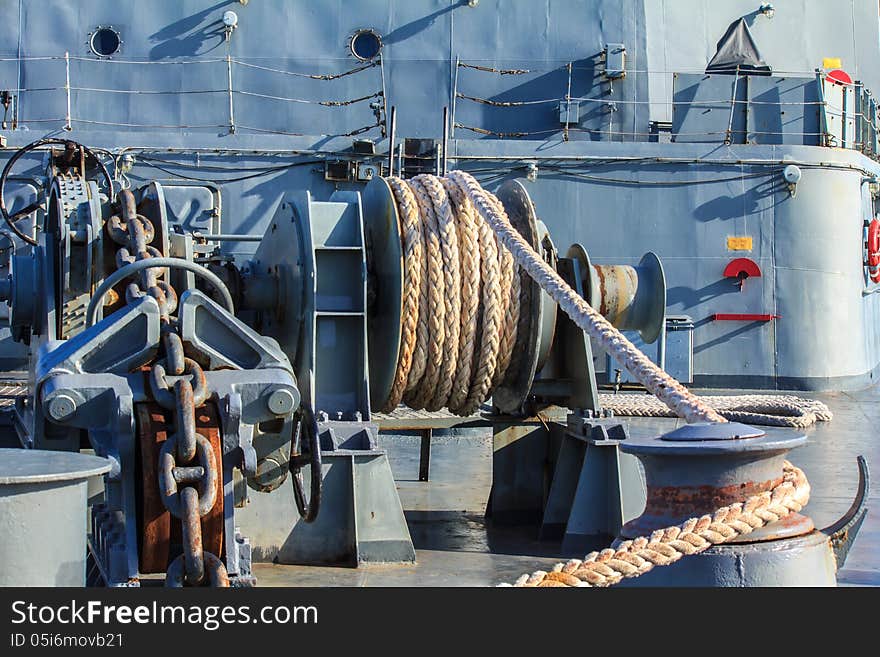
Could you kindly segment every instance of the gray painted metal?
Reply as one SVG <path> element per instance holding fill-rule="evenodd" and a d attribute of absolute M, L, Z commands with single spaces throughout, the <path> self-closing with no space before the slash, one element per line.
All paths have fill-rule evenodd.
<path fill-rule="evenodd" d="M 143 375 L 129 372 L 155 357 L 160 339 L 158 303 L 145 296 L 66 341 L 44 340 L 33 368 L 35 399 L 41 403 L 29 405 L 23 420 L 22 438 L 26 446 L 78 450 L 81 432 L 85 430 L 96 453 L 109 459 L 113 467 L 106 481 L 106 501 L 93 516 L 93 553 L 106 585 L 126 585 L 139 580 L 136 513 L 137 506 L 135 404 L 148 401 Z M 182 293 L 178 306 L 181 336 L 212 367 L 226 368 L 206 372 L 207 384 L 219 404 L 223 435 L 225 533 L 226 568 L 231 575 L 247 575 L 247 561 L 241 561 L 235 531 L 232 472 L 237 466 L 247 478 L 256 475 L 258 446 L 276 439 L 275 433 L 291 436 L 292 414 L 279 417 L 266 403 L 269 397 L 281 389 L 298 398 L 289 361 L 273 339 L 261 336 L 195 289 Z M 63 396 L 75 400 L 73 412 L 60 421 L 48 418 L 54 401 Z M 274 421 L 270 431 L 264 423 Z"/>
<path fill-rule="evenodd" d="M 620 446 L 628 440 L 626 428 L 618 422 L 577 415 L 556 419 L 552 412 L 546 417 L 507 422 L 505 418 L 493 418 L 493 448 L 492 487 L 486 513 L 492 524 L 501 526 L 523 524 L 537 526 L 542 540 L 561 541 L 562 553 L 571 554 L 604 548 L 618 535 L 622 526 L 642 513 L 645 501 L 645 486 L 638 460 L 628 454 L 620 452 Z"/>
<path fill-rule="evenodd" d="M 590 551 L 607 547 L 618 535 L 622 526 L 641 512 L 645 503 L 645 486 L 638 460 L 631 456 L 620 452 L 619 445 L 628 438 L 625 426 L 613 421 L 589 419 L 574 415 L 569 415 L 542 521 L 541 538 L 550 538 L 562 534 L 562 553 L 580 552 L 585 554 Z"/>
<path fill-rule="evenodd" d="M 868 513 L 867 500 L 870 489 L 870 477 L 867 459 L 862 455 L 858 455 L 857 460 L 859 475 L 857 492 L 853 501 L 846 513 L 834 523 L 822 529 L 822 533 L 828 536 L 836 559 L 838 569 L 843 568 L 846 562 L 850 550 Z"/>
<path fill-rule="evenodd" d="M 693 320 L 688 316 L 668 316 L 666 320 L 664 369 L 681 383 L 687 384 L 693 382 Z"/>
<path fill-rule="evenodd" d="M 281 297 L 264 312 L 258 321 L 264 333 L 277 339 L 292 361 L 303 396 L 317 413 L 326 412 L 334 419 L 369 420 L 371 413 L 368 382 L 369 372 L 367 340 L 367 278 L 366 251 L 360 195 L 352 192 L 336 192 L 325 202 L 315 201 L 308 191 L 290 194 L 277 210 L 256 254 L 248 267 L 249 272 L 269 276 L 278 281 Z"/>
<path fill-rule="evenodd" d="M 566 256 L 578 260 L 587 301 L 598 310 L 616 327 L 622 330 L 638 330 L 644 344 L 654 344 L 663 335 L 666 313 L 666 282 L 662 263 L 655 253 L 649 252 L 644 255 L 637 266 L 619 265 L 593 265 L 585 248 L 580 244 L 572 244 Z"/>
<path fill-rule="evenodd" d="M 693 130 L 724 133 L 716 139 L 685 143 L 680 125 L 673 143 L 653 122 L 671 119 L 673 73 L 701 71 L 716 40 L 731 20 L 754 12 L 752 1 L 736 0 L 720 8 L 706 0 L 586 0 L 531 3 L 512 12 L 507 0 L 467 4 L 418 0 L 390 11 L 378 0 L 315 8 L 304 0 L 252 3 L 240 9 L 240 25 L 229 37 L 217 27 L 224 8 L 201 0 L 158 0 L 149 4 L 100 1 L 74 9 L 64 0 L 20 0 L 0 27 L 0 88 L 14 89 L 14 128 L 7 133 L 10 149 L 30 142 L 35 135 L 67 128 L 72 138 L 109 151 L 120 185 L 167 175 L 151 192 L 170 229 L 253 235 L 268 231 L 276 217 L 292 220 L 283 205 L 292 189 L 309 189 L 307 217 L 314 206 L 330 221 L 334 193 L 362 190 L 357 172 L 395 159 L 385 129 L 386 103 L 398 106 L 397 133 L 403 138 L 438 138 L 440 107 L 451 106 L 451 134 L 442 158 L 471 171 L 492 188 L 506 178 L 520 178 L 558 244 L 584 243 L 597 263 L 637 264 L 641 254 L 652 249 L 667 263 L 668 311 L 692 315 L 695 381 L 774 387 L 854 387 L 868 384 L 880 368 L 880 296 L 864 277 L 864 222 L 876 212 L 873 179 L 880 169 L 849 113 L 836 124 L 827 113 L 818 122 L 844 149 L 809 146 L 813 118 L 803 100 L 787 111 L 801 127 L 766 140 L 781 115 L 762 103 L 778 89 L 784 98 L 810 86 L 789 72 L 811 75 L 823 55 L 843 55 L 847 69 L 870 87 L 879 88 L 876 4 L 859 0 L 843 10 L 830 4 L 781 7 L 773 23 L 752 15 L 754 36 L 779 76 L 743 84 L 723 97 L 722 110 Z M 76 389 L 111 391 L 117 406 L 99 415 L 97 427 L 82 424 L 97 403 L 75 400 L 74 426 L 87 426 L 102 449 L 130 443 L 131 404 L 144 398 L 135 378 L 113 370 L 154 350 L 155 309 L 144 305 L 109 331 L 106 325 L 88 335 L 126 343 L 131 351 L 85 349 L 94 369 L 76 373 L 90 382 Z M 364 302 L 355 308 L 344 341 L 354 354 L 326 354 L 334 388 L 323 390 L 327 414 L 350 412 L 355 425 L 369 419 Z M 286 368 L 270 368 L 273 376 L 258 376 L 239 392 L 240 372 L 214 374 L 230 410 L 224 428 L 244 453 L 246 474 L 257 471 L 250 421 L 272 417 L 261 397 L 281 385 L 295 389 Z M 295 319 L 278 332 L 284 353 L 297 354 L 299 323 L 318 309 L 314 279 L 294 279 L 278 305 Z M 302 260 L 323 285 L 312 241 L 291 230 L 268 240 L 278 264 Z M 377 29 L 384 43 L 381 60 L 343 77 L 355 65 L 344 39 L 365 26 Z M 96 58 L 83 39 L 97 24 L 114 24 L 123 37 L 123 49 L 111 59 Z M 725 263 L 741 254 L 756 260 L 764 274 L 739 289 L 722 277 Z M 592 351 L 580 331 L 559 338 L 578 362 L 576 374 L 592 383 Z M 596 411 L 595 390 L 559 391 L 558 381 L 546 380 L 554 395 Z M 717 313 L 768 313 L 782 319 L 733 325 L 711 319 Z M 219 257 L 253 259 L 254 243 L 222 240 Z M 253 346 L 246 324 L 219 314 L 211 318 L 217 336 L 227 327 Z M 35 295 L 40 312 L 55 295 L 53 263 L 47 262 L 44 293 Z M 542 471 L 518 456 L 506 465 L 531 467 L 525 489 L 534 494 Z M 134 494 L 130 480 L 109 486 L 113 505 Z M 42 153 L 23 160 L 21 175 L 43 175 Z M 31 436 L 40 434 L 43 413 L 41 405 L 25 414 Z M 58 370 L 43 390 L 49 410 L 65 373 Z M 793 164 L 804 174 L 793 193 L 781 171 Z M 308 400 L 318 397 L 309 367 L 299 382 Z M 728 237 L 753 238 L 749 252 L 732 251 Z M 41 185 L 21 180 L 11 193 L 29 197 Z M 375 154 L 354 151 L 353 138 L 374 140 Z M 348 176 L 327 177 L 327 164 L 340 159 Z M 225 339 L 214 342 L 214 359 L 239 345 Z M 626 51 L 624 78 L 607 44 Z M 265 39 L 286 23 L 297 39 Z M 346 245 L 364 263 L 364 238 Z M 329 277 L 330 298 L 350 279 Z M 134 546 L 131 523 L 115 532 Z M 522 39 L 544 24 L 547 38 Z M 70 449 L 79 438 L 72 429 L 61 442 Z M 50 328 L 42 358 L 56 347 Z M 333 329 L 348 323 L 334 307 Z M 130 548 L 122 574 L 132 577 Z M 499 132 L 518 133 L 522 138 L 494 139 Z M 504 68 L 506 75 L 473 67 Z M 363 267 L 356 296 L 365 289 Z M 268 340 L 259 348 L 278 352 Z M 226 547 L 234 561 L 235 542 Z"/>
<path fill-rule="evenodd" d="M 87 491 L 89 478 L 97 477 L 109 471 L 112 465 L 105 459 L 83 454 L 40 450 L 0 449 L 0 552 L 3 556 L 3 567 L 0 571 L 0 586 L 84 586 L 86 581 Z"/>
<path fill-rule="evenodd" d="M 564 313 L 556 313 L 556 323 L 552 335 L 552 345 L 547 348 L 546 361 L 533 380 L 531 394 L 536 403 L 543 405 L 554 404 L 576 410 L 581 410 L 595 413 L 600 411 L 591 339 Z M 578 258 L 560 258 L 556 260 L 557 273 L 579 294 L 585 298 L 584 279 Z M 544 326 L 542 330 L 542 343 L 549 332 Z M 546 345 L 540 345 L 539 350 L 544 351 Z"/>
<path fill-rule="evenodd" d="M 546 504 L 547 488 L 554 469 L 554 464 L 562 439 L 562 425 L 536 418 L 510 418 L 506 420 L 498 418 L 493 420 L 492 487 L 485 514 L 493 524 L 502 525 L 530 524 L 540 525 Z"/>
<path fill-rule="evenodd" d="M 231 233 L 263 233 L 287 190 L 308 188 L 321 201 L 337 189 L 361 190 L 362 182 L 324 180 L 323 161 L 340 158 L 377 166 L 388 159 L 388 137 L 383 135 L 386 104 L 398 106 L 397 134 L 403 137 L 439 138 L 441 108 L 449 105 L 452 127 L 445 159 L 494 185 L 500 176 L 519 177 L 533 170 L 529 193 L 558 244 L 584 243 L 595 262 L 634 264 L 650 249 L 664 261 L 669 285 L 668 313 L 694 317 L 694 381 L 704 384 L 806 389 L 855 388 L 872 383 L 880 369 L 880 302 L 863 275 L 863 221 L 874 214 L 874 199 L 863 180 L 880 174 L 877 163 L 854 150 L 807 146 L 790 131 L 777 140 L 750 139 L 748 143 L 665 143 L 648 121 L 672 121 L 673 77 L 701 72 L 729 23 L 744 15 L 775 77 L 750 80 L 752 133 L 774 132 L 781 116 L 772 103 L 785 102 L 828 56 L 841 57 L 845 68 L 868 89 L 880 90 L 880 75 L 872 65 L 880 54 L 876 3 L 858 0 L 842 9 L 831 3 L 784 4 L 772 21 L 756 14 L 752 0 L 726 2 L 638 0 L 557 0 L 510 9 L 509 0 L 486 1 L 473 8 L 458 2 L 414 1 L 389 13 L 381 0 L 315 9 L 302 0 L 253 3 L 239 9 L 239 25 L 227 41 L 219 26 L 223 8 L 198 0 L 158 0 L 150 4 L 97 1 L 74 11 L 62 0 L 20 0 L 0 29 L 0 88 L 15 89 L 15 128 L 5 131 L 11 149 L 70 124 L 70 136 L 117 153 L 121 180 L 147 180 L 159 175 L 202 190 L 203 201 L 169 200 L 169 223 Z M 338 79 L 315 79 L 294 74 L 338 74 L 359 64 L 347 49 L 348 37 L 364 26 L 376 29 L 383 41 L 381 64 Z M 84 42 L 98 24 L 111 24 L 122 33 L 123 49 L 110 59 L 97 59 Z M 739 254 L 755 259 L 764 273 L 739 291 L 721 276 L 725 263 Z M 557 108 L 569 85 L 568 62 L 573 62 L 571 96 L 578 99 L 580 124 L 563 131 Z M 609 43 L 626 48 L 626 77 L 609 79 L 603 56 Z M 784 105 L 786 119 L 799 116 L 796 131 L 813 132 L 809 101 L 802 93 L 795 105 Z M 382 124 L 356 137 L 373 139 L 376 155 L 352 153 L 353 137 L 339 136 L 375 123 L 378 111 Z M 780 314 L 773 322 L 713 322 L 714 313 Z M 495 139 L 454 125 L 539 133 L 519 139 Z M 788 163 L 801 165 L 803 177 L 793 198 L 779 175 Z M 224 240 L 222 253 L 249 257 L 255 245 Z M 726 246 L 728 237 L 753 237 L 751 252 L 730 252 Z M 455 64 L 461 63 L 531 71 L 520 75 L 500 75 Z M 552 99 L 542 104 L 498 106 L 456 97 L 459 93 L 503 103 Z M 318 103 L 368 96 L 382 89 L 384 96 L 342 107 Z M 290 24 L 296 39 L 265 40 L 281 24 Z M 22 161 L 21 177 L 39 170 L 40 154 Z M 547 25 L 547 39 L 522 39 L 536 25 Z M 824 321 L 830 315 L 847 318 L 844 341 L 841 324 Z M 214 179 L 215 183 L 190 182 L 178 176 Z"/>
<path fill-rule="evenodd" d="M 362 200 L 368 271 L 368 316 L 369 358 L 371 406 L 378 409 L 390 395 L 397 366 L 401 335 L 403 304 L 403 243 L 401 239 L 401 227 L 396 204 L 390 187 L 384 178 L 379 177 L 369 182 L 362 194 Z"/>
<path fill-rule="evenodd" d="M 790 431 L 774 430 L 763 431 L 732 423 L 686 425 L 658 438 L 640 438 L 622 443 L 621 450 L 638 457 L 644 466 L 647 489 L 646 507 L 642 514 L 624 525 L 619 532 L 622 539 L 645 536 L 656 530 L 680 524 L 689 518 L 710 513 L 717 507 L 770 488 L 778 482 L 787 452 L 806 443 L 806 437 Z M 636 585 L 725 586 L 834 586 L 836 566 L 829 535 L 816 531 L 812 519 L 794 512 L 782 521 L 773 523 L 681 561 Z"/>
<path fill-rule="evenodd" d="M 514 356 L 504 379 L 493 393 L 493 404 L 502 413 L 519 414 L 529 394 L 537 371 L 541 353 L 545 310 L 548 304 L 544 303 L 545 293 L 535 281 L 521 272 L 516 272 L 521 278 L 520 306 L 522 317 L 517 332 L 517 341 L 514 347 Z M 534 206 L 522 182 L 513 180 L 505 183 L 497 190 L 498 199 L 503 205 L 511 223 L 535 251 L 546 258 L 555 259 L 555 252 L 541 244 L 541 230 Z M 548 343 L 546 349 L 551 349 Z"/>
<path fill-rule="evenodd" d="M 380 366 L 380 373 L 396 366 L 395 330 L 387 325 L 396 320 L 399 333 L 399 313 L 388 305 L 400 301 L 400 290 L 393 280 L 400 272 L 399 255 L 392 246 L 400 244 L 396 213 L 388 202 L 387 184 L 376 179 L 367 195 L 369 212 L 366 231 L 360 193 L 336 191 L 327 203 L 313 200 L 308 192 L 291 193 L 280 206 L 249 267 L 249 272 L 269 275 L 280 281 L 279 290 L 294 303 L 275 302 L 257 320 L 268 334 L 276 336 L 294 364 L 302 394 L 318 417 L 325 477 L 321 511 L 314 523 L 290 522 L 290 513 L 277 512 L 251 537 L 257 559 L 274 558 L 286 563 L 391 562 L 415 561 L 415 554 L 384 451 L 376 449 L 376 427 L 371 425 L 370 360 Z M 371 327 L 380 329 L 368 354 L 368 257 L 375 265 L 372 300 L 389 316 L 373 316 Z M 291 501 L 282 494 L 267 503 L 286 505 Z M 267 504 L 260 496 L 249 498 Z"/>
<path fill-rule="evenodd" d="M 713 547 L 698 555 L 687 557 L 669 566 L 657 568 L 634 580 L 623 580 L 620 586 L 651 587 L 667 586 L 684 587 L 832 587 L 837 585 L 835 560 L 826 535 L 817 530 L 806 535 L 768 542 L 761 542 L 738 545 L 722 545 Z"/>
<path fill-rule="evenodd" d="M 292 500 L 293 494 L 287 483 L 273 493 L 249 495 L 249 505 L 237 513 L 236 519 L 242 530 L 251 540 L 253 561 L 311 565 L 415 562 L 415 552 L 385 451 L 372 449 L 340 449 L 322 452 L 323 470 L 323 498 L 321 511 L 313 524 L 304 523 L 297 515 Z M 304 470 L 306 490 L 310 472 Z"/>

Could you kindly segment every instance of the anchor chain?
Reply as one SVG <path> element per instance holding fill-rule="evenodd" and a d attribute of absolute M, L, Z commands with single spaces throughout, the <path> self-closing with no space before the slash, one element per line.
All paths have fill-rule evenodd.
<path fill-rule="evenodd" d="M 217 501 L 218 462 L 210 441 L 196 430 L 196 409 L 204 404 L 210 395 L 204 371 L 196 361 L 185 355 L 177 321 L 173 314 L 177 310 L 178 296 L 167 280 L 168 270 L 160 267 L 147 267 L 137 272 L 137 279 L 126 286 L 125 297 L 129 304 L 146 295 L 153 297 L 159 306 L 164 357 L 156 359 L 151 365 L 149 375 L 149 388 L 154 401 L 173 414 L 174 431 L 162 445 L 159 457 L 158 487 L 163 504 L 170 514 L 181 521 L 183 553 L 171 562 L 166 571 L 166 586 L 174 587 L 210 585 L 220 587 L 229 586 L 228 574 L 220 558 L 203 548 L 201 521 L 213 508 Z M 160 258 L 164 255 L 150 244 L 155 236 L 155 226 L 145 217 L 137 213 L 134 193 L 124 188 L 119 194 L 120 214 L 112 216 L 107 223 L 107 231 L 112 240 L 120 246 L 116 255 L 116 264 L 119 269 L 138 261 Z"/>

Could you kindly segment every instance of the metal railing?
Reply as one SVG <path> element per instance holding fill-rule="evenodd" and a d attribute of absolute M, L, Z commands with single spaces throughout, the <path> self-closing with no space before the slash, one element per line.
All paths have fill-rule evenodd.
<path fill-rule="evenodd" d="M 3 128 L 36 126 L 71 130 L 78 126 L 102 126 L 156 130 L 194 130 L 207 129 L 291 136 L 353 136 L 376 130 L 384 137 L 388 120 L 384 64 L 381 58 L 342 71 L 327 73 L 295 71 L 228 56 L 170 61 L 107 59 L 68 55 L 55 56 L 0 58 L 1 63 L 56 62 L 63 67 L 63 84 L 22 87 L 0 83 L 0 112 L 3 116 Z M 589 94 L 573 94 L 573 78 L 581 73 L 601 75 L 601 63 L 587 66 L 572 61 L 545 68 L 499 68 L 486 64 L 456 60 L 450 100 L 452 135 L 457 131 L 504 139 L 572 139 L 579 135 L 595 139 L 660 140 L 733 142 L 736 135 L 747 143 L 763 143 L 775 138 L 800 139 L 807 144 L 851 148 L 875 157 L 880 151 L 877 102 L 861 83 L 846 84 L 829 80 L 823 71 L 775 71 L 774 76 L 814 79 L 818 92 L 815 100 L 766 100 L 737 97 L 736 82 L 731 97 L 680 101 L 670 93 L 670 98 L 642 100 L 634 96 L 640 85 L 630 84 L 623 94 L 592 95 L 601 85 L 591 85 Z M 204 96 L 225 100 L 226 114 L 212 122 L 145 122 L 134 120 L 124 104 L 117 117 L 89 112 L 96 104 L 81 101 L 83 95 L 169 96 Z M 113 66 L 218 67 L 212 73 L 223 73 L 225 84 L 186 89 L 155 89 L 102 86 L 88 83 L 102 74 L 75 75 L 71 63 L 86 62 L 100 67 Z M 375 121 L 365 125 L 347 126 L 337 134 L 317 134 L 311 130 L 294 131 L 295 125 L 273 126 L 252 119 L 277 112 L 253 111 L 236 117 L 236 100 L 248 99 L 259 102 L 323 107 L 329 110 L 368 103 Z M 241 71 L 252 70 L 284 78 L 330 82 L 350 76 L 365 74 L 376 67 L 380 75 L 374 90 L 351 97 L 267 93 L 284 86 L 275 84 L 269 90 L 243 85 Z M 740 110 L 748 115 L 757 108 L 766 111 L 775 107 L 782 114 L 798 107 L 818 113 L 815 130 L 736 128 L 733 115 Z M 472 91 L 485 88 L 484 79 L 470 77 L 490 75 L 513 81 L 547 73 L 562 73 L 559 95 L 517 98 L 515 85 L 509 85 L 500 98 Z M 513 112 L 524 109 L 550 105 L 559 107 L 559 121 L 536 126 L 535 112 L 522 113 L 522 130 L 509 127 L 518 121 L 505 121 L 503 126 L 462 120 L 462 104 Z M 676 130 L 666 118 L 691 107 L 729 112 L 728 119 L 709 130 Z M 30 105 L 36 107 L 56 107 L 56 116 L 25 116 L 20 113 L 21 97 L 41 93 L 58 93 L 57 101 Z M 668 91 L 674 72 L 627 68 L 626 77 L 654 76 Z M 644 120 L 624 127 L 614 116 L 624 108 L 632 114 L 642 107 Z M 598 109 L 608 111 L 605 121 L 578 119 L 582 111 Z M 679 74 L 704 74 L 704 70 L 678 70 Z M 219 107 L 207 100 L 204 106 Z"/>
<path fill-rule="evenodd" d="M 385 83 L 384 66 L 380 59 L 336 73 L 308 73 L 265 66 L 232 57 L 163 61 L 104 59 L 76 56 L 66 53 L 60 56 L 0 58 L 0 62 L 57 62 L 64 67 L 64 84 L 28 87 L 4 84 L 0 76 L 0 109 L 4 129 L 25 128 L 33 123 L 39 125 L 56 124 L 59 129 L 72 130 L 79 125 L 86 125 L 169 130 L 226 129 L 230 133 L 244 131 L 267 134 L 329 137 L 358 135 L 377 128 L 384 135 L 386 123 Z M 121 107 L 119 120 L 108 120 L 104 117 L 89 114 L 82 108 L 90 103 L 76 103 L 79 94 L 108 94 L 132 96 L 178 96 L 201 95 L 225 97 L 227 112 L 226 121 L 222 123 L 148 123 L 129 120 L 125 105 Z M 337 108 L 346 107 L 371 101 L 370 106 L 375 122 L 348 130 L 341 134 L 316 134 L 310 131 L 301 133 L 258 125 L 248 125 L 236 120 L 236 98 L 251 98 L 264 101 Z M 210 88 L 178 89 L 113 88 L 81 84 L 72 77 L 71 62 L 87 62 L 102 66 L 196 66 L 209 65 L 225 67 L 226 86 Z M 287 77 L 323 81 L 331 81 L 365 72 L 376 67 L 382 71 L 377 88 L 370 93 L 351 98 L 322 97 L 312 98 L 265 93 L 234 84 L 235 72 L 239 67 Z M 47 116 L 25 116 L 20 113 L 22 94 L 56 93 L 60 96 L 54 104 L 65 115 Z M 101 78 L 99 73 L 87 79 Z M 43 107 L 54 103 L 40 103 Z"/>
<path fill-rule="evenodd" d="M 579 134 L 602 138 L 655 141 L 665 132 L 671 141 L 716 141 L 728 144 L 734 143 L 734 134 L 741 135 L 744 143 L 771 142 L 770 138 L 802 139 L 804 144 L 850 148 L 874 157 L 880 152 L 878 103 L 861 82 L 846 83 L 828 78 L 824 71 L 774 71 L 773 77 L 798 78 L 815 85 L 816 100 L 767 100 L 738 97 L 737 83 L 743 75 L 735 76 L 730 97 L 681 101 L 671 92 L 668 99 L 642 100 L 631 96 L 639 90 L 634 84 L 625 93 L 630 97 L 572 95 L 572 77 L 577 70 L 601 76 L 601 65 L 579 66 L 571 62 L 550 68 L 500 68 L 480 63 L 456 61 L 451 96 L 452 128 L 502 139 L 550 138 L 555 135 L 565 140 Z M 461 120 L 462 102 L 502 110 L 550 105 L 559 107 L 559 122 L 545 127 L 534 126 L 535 113 L 523 114 L 523 124 L 533 124 L 521 130 L 501 129 L 490 124 L 468 124 Z M 494 97 L 485 97 L 466 89 L 487 87 L 479 76 L 488 74 L 503 78 L 517 79 L 556 72 L 565 74 L 557 95 L 534 98 L 511 98 L 516 89 L 512 84 Z M 802 108 L 802 117 L 815 110 L 815 130 L 771 130 L 735 125 L 735 115 L 740 111 L 746 117 L 757 108 L 766 112 L 778 107 L 780 119 L 793 108 Z M 683 130 L 667 119 L 691 108 L 725 111 L 725 118 L 715 129 L 694 131 Z M 627 129 L 614 125 L 613 116 L 620 108 L 647 109 L 644 129 Z M 583 119 L 572 123 L 568 118 L 597 107 L 606 109 L 611 117 L 605 127 L 587 127 Z M 627 69 L 626 76 L 658 76 L 666 86 L 676 74 L 707 75 L 703 70 L 664 71 Z M 462 70 L 473 73 L 476 79 L 460 74 Z M 602 86 L 592 84 L 591 90 Z M 611 85 L 613 80 L 603 80 Z"/>

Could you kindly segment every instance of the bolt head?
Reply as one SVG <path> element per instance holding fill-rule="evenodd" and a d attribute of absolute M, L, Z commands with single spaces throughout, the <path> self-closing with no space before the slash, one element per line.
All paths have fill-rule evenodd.
<path fill-rule="evenodd" d="M 49 402 L 47 411 L 50 417 L 54 420 L 60 422 L 71 419 L 77 410 L 77 401 L 71 396 L 65 393 L 61 393 L 53 397 Z"/>
<path fill-rule="evenodd" d="M 267 405 L 269 409 L 273 414 L 282 416 L 291 413 L 295 409 L 299 402 L 297 396 L 290 390 L 286 388 L 280 388 L 273 391 L 267 398 Z"/>

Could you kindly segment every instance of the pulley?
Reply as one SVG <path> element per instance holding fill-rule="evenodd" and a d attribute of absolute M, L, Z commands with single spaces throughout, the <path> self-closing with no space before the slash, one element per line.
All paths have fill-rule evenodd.
<path fill-rule="evenodd" d="M 665 275 L 661 261 L 655 253 L 649 252 L 643 256 L 638 266 L 622 265 L 598 265 L 592 263 L 586 250 L 582 245 L 576 243 L 569 248 L 568 257 L 577 259 L 580 265 L 587 301 L 617 328 L 623 330 L 637 330 L 645 344 L 654 343 L 660 337 L 666 317 L 666 288 Z"/>

